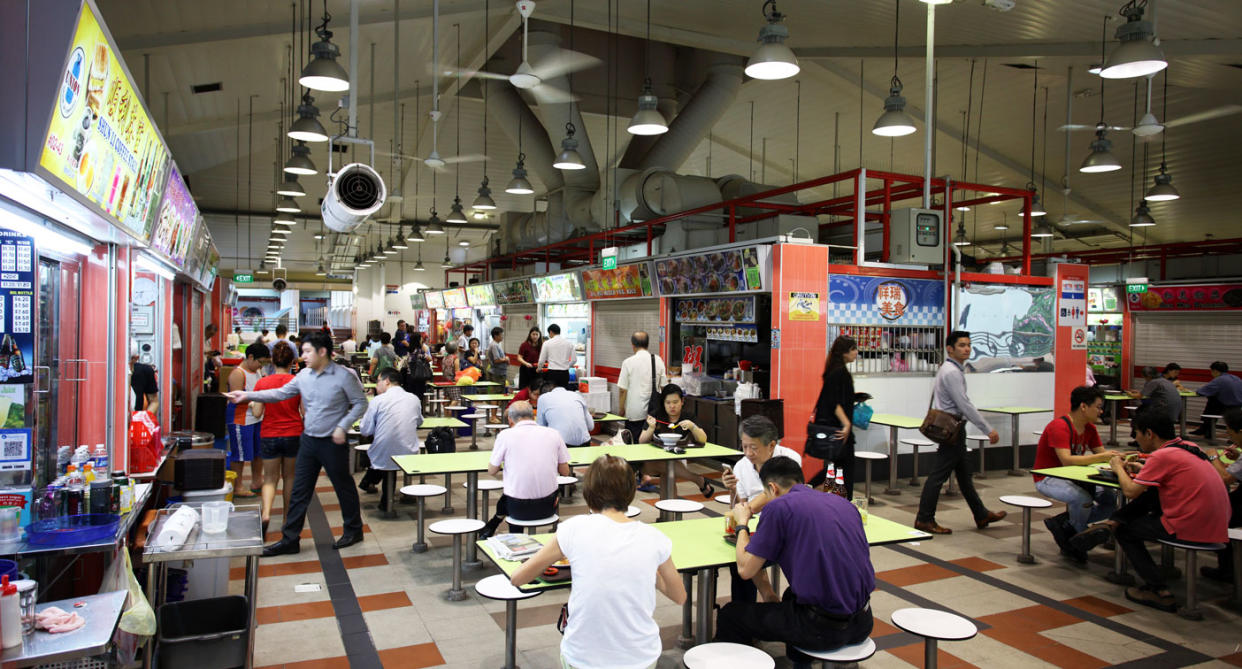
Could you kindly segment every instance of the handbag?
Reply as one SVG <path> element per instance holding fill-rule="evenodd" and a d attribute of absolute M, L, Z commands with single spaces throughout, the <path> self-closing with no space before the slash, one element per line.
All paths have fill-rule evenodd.
<path fill-rule="evenodd" d="M 651 392 L 648 403 L 647 411 L 649 415 L 653 416 L 658 415 L 663 411 L 662 398 L 659 393 L 659 389 L 657 386 L 657 378 L 655 361 L 656 355 L 649 353 L 651 366 Z"/>
<path fill-rule="evenodd" d="M 864 402 L 855 405 L 852 414 L 852 420 L 853 426 L 864 430 L 868 429 L 874 412 L 873 409 Z"/>
<path fill-rule="evenodd" d="M 836 461 L 842 458 L 847 439 L 835 436 L 842 428 L 832 425 L 820 424 L 813 421 L 807 424 L 807 437 L 804 449 L 804 454 L 826 461 Z"/>
<path fill-rule="evenodd" d="M 433 374 L 429 362 L 421 356 L 412 357 L 410 365 L 412 379 L 416 382 L 425 382 L 433 379 Z"/>
<path fill-rule="evenodd" d="M 932 408 L 932 398 L 929 398 L 929 407 L 919 431 L 928 439 L 940 445 L 948 445 L 957 441 L 966 422 L 964 417 L 937 409 Z"/>

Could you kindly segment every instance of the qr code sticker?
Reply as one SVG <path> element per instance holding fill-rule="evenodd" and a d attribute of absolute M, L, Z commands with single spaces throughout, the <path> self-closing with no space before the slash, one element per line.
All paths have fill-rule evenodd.
<path fill-rule="evenodd" d="M 11 437 L 5 438 L 1 441 L 3 458 L 8 459 L 20 458 L 25 455 L 26 443 L 24 439 Z"/>

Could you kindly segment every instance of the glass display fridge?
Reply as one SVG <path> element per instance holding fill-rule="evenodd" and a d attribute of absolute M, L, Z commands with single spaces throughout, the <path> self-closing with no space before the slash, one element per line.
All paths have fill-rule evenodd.
<path fill-rule="evenodd" d="M 589 368 L 591 331 L 591 304 L 583 300 L 580 283 L 576 272 L 556 275 L 533 277 L 531 281 L 534 288 L 535 299 L 539 306 L 539 326 L 546 334 L 548 326 L 555 324 L 560 327 L 562 336 L 574 341 L 577 354 L 577 375 L 582 377 Z"/>

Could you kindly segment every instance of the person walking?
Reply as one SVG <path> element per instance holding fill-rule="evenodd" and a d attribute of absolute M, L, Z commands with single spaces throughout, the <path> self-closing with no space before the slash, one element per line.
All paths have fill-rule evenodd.
<path fill-rule="evenodd" d="M 386 332 L 381 332 L 379 340 L 379 345 L 372 347 L 370 351 L 370 366 L 367 374 L 373 379 L 378 372 L 391 368 L 395 368 L 397 363 L 397 355 L 391 343 L 391 335 Z"/>
<path fill-rule="evenodd" d="M 848 498 L 852 499 L 854 479 L 854 461 L 855 443 L 852 426 L 855 393 L 852 375 L 847 366 L 858 357 L 858 346 L 853 338 L 843 335 L 836 338 L 830 348 L 823 373 L 821 390 L 816 403 L 814 422 L 819 425 L 830 425 L 838 428 L 837 437 L 845 441 L 838 462 L 834 463 L 839 471 L 844 471 L 843 480 Z M 813 486 L 822 478 L 818 475 L 811 480 Z M 826 475 L 828 462 L 821 474 Z"/>
<path fill-rule="evenodd" d="M 411 343 L 411 333 L 407 328 L 407 323 L 403 320 L 399 320 L 395 331 L 392 336 L 392 343 L 397 357 L 404 357 L 409 354 Z"/>
<path fill-rule="evenodd" d="M 576 352 L 574 343 L 561 335 L 561 328 L 555 323 L 548 326 L 549 338 L 542 347 L 538 363 L 544 370 L 544 376 L 558 385 L 568 389 L 570 376 L 568 371 L 576 364 Z"/>
<path fill-rule="evenodd" d="M 518 353 L 518 361 L 520 365 L 517 386 L 521 388 L 530 388 L 538 375 L 537 367 L 543 342 L 542 334 L 538 327 L 531 327 L 526 340 L 520 345 Z"/>
<path fill-rule="evenodd" d="M 1005 511 L 992 512 L 985 507 L 974 487 L 971 467 L 966 458 L 965 431 L 964 425 L 952 443 L 940 444 L 937 450 L 936 464 L 924 484 L 918 511 L 914 525 L 916 529 L 935 534 L 949 534 L 953 531 L 941 526 L 934 520 L 941 488 L 951 474 L 956 476 L 962 496 L 966 501 L 980 530 L 1008 515 Z M 946 336 L 946 358 L 935 376 L 932 403 L 934 408 L 963 417 L 987 434 L 989 443 L 997 444 L 1000 436 L 983 418 L 968 397 L 964 369 L 965 362 L 970 359 L 972 351 L 969 331 L 954 330 Z"/>
<path fill-rule="evenodd" d="M 643 331 L 635 331 L 631 337 L 633 354 L 623 361 L 617 384 L 620 391 L 619 403 L 625 419 L 624 428 L 630 432 L 630 442 L 636 441 L 646 427 L 651 397 L 656 397 L 667 382 L 666 369 L 662 359 L 649 351 L 649 334 Z"/>
<path fill-rule="evenodd" d="M 503 394 L 507 388 L 509 359 L 502 345 L 504 330 L 500 327 L 493 327 L 490 333 L 491 339 L 485 353 L 488 373 L 487 379 L 500 384 L 500 392 Z"/>
<path fill-rule="evenodd" d="M 320 331 L 306 336 L 302 345 L 304 368 L 287 384 L 277 389 L 258 391 L 234 391 L 227 394 L 234 403 L 249 402 L 268 403 L 279 402 L 300 395 L 305 409 L 304 427 L 295 469 L 293 489 L 282 529 L 282 539 L 264 548 L 265 557 L 299 552 L 301 531 L 320 470 L 326 471 L 340 503 L 345 532 L 333 547 L 339 549 L 362 541 L 363 537 L 358 495 L 349 468 L 349 450 L 347 444 L 347 431 L 365 412 L 367 403 L 360 380 L 355 373 L 332 362 L 332 341 Z"/>
<path fill-rule="evenodd" d="M 266 536 L 278 480 L 282 482 L 281 488 L 284 512 L 288 513 L 293 484 L 295 464 L 303 429 L 301 399 L 296 397 L 263 408 L 260 436 L 263 476 L 263 483 L 261 487 L 261 515 L 263 534 Z M 294 378 L 290 371 L 296 356 L 293 347 L 286 342 L 278 342 L 273 345 L 271 355 L 275 373 L 258 380 L 252 390 L 260 391 L 279 388 L 291 382 Z"/>
<path fill-rule="evenodd" d="M 417 430 L 423 421 L 421 402 L 418 397 L 405 391 L 401 386 L 401 373 L 391 368 L 380 372 L 376 380 L 375 398 L 369 403 L 360 425 L 360 433 L 364 436 L 374 436 L 367 454 L 371 463 L 358 486 L 364 492 L 375 493 L 375 483 L 384 482 L 379 506 L 384 509 L 394 491 L 389 489 L 385 472 L 399 469 L 392 460 L 392 456 L 417 454 L 420 448 Z"/>
<path fill-rule="evenodd" d="M 228 427 L 230 468 L 236 473 L 234 498 L 251 498 L 261 491 L 263 483 L 262 458 L 260 450 L 260 436 L 263 406 L 236 403 L 226 407 L 226 423 Z M 229 391 L 252 391 L 262 376 L 260 372 L 270 360 L 269 346 L 257 342 L 247 347 L 243 361 L 233 369 L 228 378 Z M 243 482 L 245 465 L 251 462 L 251 485 L 247 488 Z"/>

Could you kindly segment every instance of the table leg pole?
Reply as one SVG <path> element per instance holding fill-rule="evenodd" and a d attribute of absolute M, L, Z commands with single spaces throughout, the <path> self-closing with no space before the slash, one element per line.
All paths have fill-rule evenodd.
<path fill-rule="evenodd" d="M 878 504 L 877 501 L 872 498 L 871 491 L 871 460 L 867 459 L 865 462 L 865 495 L 869 504 Z"/>
<path fill-rule="evenodd" d="M 1033 564 L 1035 561 L 1030 551 L 1030 532 L 1031 510 L 1029 507 L 1022 507 L 1022 513 L 1023 531 L 1021 547 L 1021 552 L 1017 559 L 1018 563 L 1029 564 Z"/>
<path fill-rule="evenodd" d="M 705 617 L 704 624 L 706 631 L 706 638 L 709 642 L 714 635 L 714 613 L 717 596 L 717 579 L 718 573 L 717 568 L 709 568 L 707 576 L 707 604 L 705 608 Z"/>
<path fill-rule="evenodd" d="M 938 643 L 936 639 L 929 637 L 925 639 L 925 652 L 924 669 L 936 669 L 938 656 Z"/>
<path fill-rule="evenodd" d="M 707 623 L 709 606 L 707 582 L 708 569 L 701 569 L 697 574 L 699 597 L 697 601 L 698 613 L 696 640 L 700 644 L 709 642 Z"/>
<path fill-rule="evenodd" d="M 1188 398 L 1183 396 L 1181 399 L 1181 403 L 1182 409 L 1180 419 L 1180 438 L 1185 439 L 1187 435 L 1187 420 Z"/>
<path fill-rule="evenodd" d="M 888 487 L 883 494 L 894 496 L 900 495 L 900 491 L 897 487 L 897 468 L 898 446 L 898 428 L 895 426 L 890 426 L 889 445 L 889 458 L 890 466 Z"/>
<path fill-rule="evenodd" d="M 247 649 L 245 668 L 250 669 L 254 666 L 254 651 L 256 631 L 257 627 L 255 613 L 257 601 L 258 561 L 258 556 L 247 556 L 246 561 L 246 593 L 249 615 Z"/>
<path fill-rule="evenodd" d="M 684 649 L 692 647 L 695 643 L 693 620 L 693 610 L 694 606 L 693 591 L 694 574 L 690 572 L 681 572 L 683 586 L 687 594 L 682 607 L 682 629 L 677 644 Z"/>
<path fill-rule="evenodd" d="M 674 499 L 676 495 L 675 466 L 675 460 L 670 459 L 665 461 L 665 465 L 666 469 L 662 478 L 661 485 L 661 499 Z M 673 517 L 668 512 L 660 511 L 659 522 L 667 522 Z"/>
<path fill-rule="evenodd" d="M 1117 437 L 1118 403 L 1117 399 L 1110 402 L 1110 423 L 1109 440 L 1108 444 L 1114 446 L 1118 445 Z"/>
<path fill-rule="evenodd" d="M 1231 540 L 1232 550 L 1233 596 L 1227 605 L 1236 610 L 1242 610 L 1242 541 L 1236 540 Z"/>
<path fill-rule="evenodd" d="M 505 651 L 505 669 L 517 669 L 516 660 L 516 649 L 517 607 L 516 600 L 506 600 L 506 607 Z"/>
<path fill-rule="evenodd" d="M 462 586 L 462 534 L 453 534 L 453 577 L 452 588 L 447 594 L 448 601 L 461 601 L 466 598 L 466 594 Z"/>
<path fill-rule="evenodd" d="M 1019 414 L 1011 414 L 1012 443 L 1013 457 L 1012 469 L 1007 474 L 1011 476 L 1025 476 L 1025 473 L 1020 470 L 1020 455 L 1019 451 L 1020 447 L 1019 431 Z"/>
<path fill-rule="evenodd" d="M 1114 568 L 1112 572 L 1106 573 L 1105 579 L 1112 583 L 1127 586 L 1133 585 L 1135 581 L 1132 575 L 1128 574 L 1124 552 L 1119 543 L 1115 542 Z M 1119 488 L 1116 492 L 1117 502 L 1116 508 L 1119 509 L 1125 505 L 1126 499 Z"/>
<path fill-rule="evenodd" d="M 148 563 L 147 568 L 147 594 L 149 601 L 154 602 L 156 601 L 157 574 L 158 570 L 156 563 Z M 152 638 L 145 644 L 144 653 L 144 661 L 143 666 L 148 669 L 154 669 L 153 658 L 153 653 L 156 642 L 156 638 Z"/>
<path fill-rule="evenodd" d="M 417 530 L 416 541 L 412 547 L 412 552 L 417 553 L 422 553 L 428 551 L 428 546 L 425 540 L 425 497 L 419 496 L 416 501 L 417 505 Z"/>
<path fill-rule="evenodd" d="M 444 480 L 444 486 L 446 490 L 444 497 L 443 507 L 440 512 L 447 514 L 451 514 L 454 513 L 451 500 L 452 488 L 452 475 L 446 472 Z"/>
<path fill-rule="evenodd" d="M 384 510 L 387 518 L 396 518 L 395 505 L 397 495 L 396 474 L 396 470 L 386 472 L 384 485 L 388 488 L 385 492 L 387 493 L 387 497 Z"/>
<path fill-rule="evenodd" d="M 467 472 L 467 518 L 475 518 L 478 513 L 477 496 L 477 490 L 478 472 Z M 482 564 L 477 555 L 477 544 L 473 541 L 469 541 L 467 545 L 465 567 L 473 569 L 481 567 Z"/>

